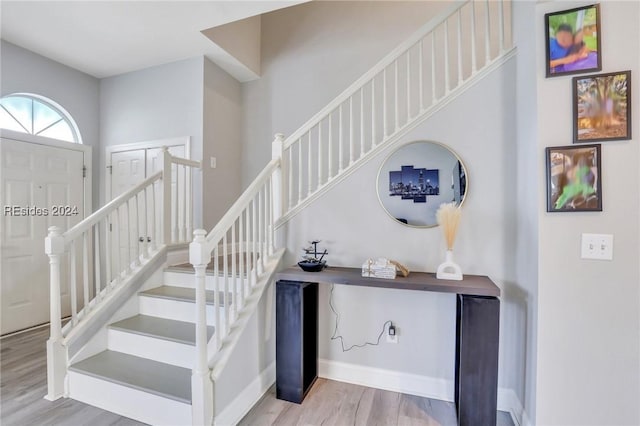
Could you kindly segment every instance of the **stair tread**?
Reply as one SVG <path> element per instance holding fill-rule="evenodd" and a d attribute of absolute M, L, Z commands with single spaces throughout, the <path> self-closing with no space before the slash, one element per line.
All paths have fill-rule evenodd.
<path fill-rule="evenodd" d="M 195 324 L 193 323 L 162 318 L 145 315 L 137 315 L 109 325 L 109 328 L 137 334 L 190 345 L 195 345 Z M 212 337 L 215 331 L 215 327 L 209 325 L 207 328 L 208 339 Z"/>
<path fill-rule="evenodd" d="M 185 403 L 191 404 L 191 369 L 184 368 L 118 352 L 106 350 L 70 366 L 70 370 L 115 383 Z"/>
<path fill-rule="evenodd" d="M 161 286 L 139 293 L 139 294 L 143 296 L 162 298 L 190 302 L 195 303 L 195 289 L 186 287 L 168 286 Z M 215 292 L 212 290 L 206 290 L 207 305 L 214 305 L 214 296 Z M 225 301 L 224 292 L 219 292 L 219 302 L 220 306 L 225 306 Z M 230 305 L 232 302 L 232 298 L 230 293 L 228 299 Z"/>

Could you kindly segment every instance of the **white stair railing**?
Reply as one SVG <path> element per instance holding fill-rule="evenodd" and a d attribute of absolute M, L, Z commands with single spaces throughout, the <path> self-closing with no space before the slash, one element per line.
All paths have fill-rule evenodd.
<path fill-rule="evenodd" d="M 263 170 L 209 233 L 201 229 L 194 231 L 195 237 L 189 248 L 190 260 L 195 270 L 196 306 L 196 357 L 192 380 L 193 425 L 211 424 L 213 417 L 213 384 L 210 374 L 210 362 L 221 349 L 258 283 L 262 274 L 267 272 L 269 258 L 274 254 L 275 246 L 274 223 L 281 215 L 281 162 L 283 135 L 277 134 L 273 145 L 273 159 Z M 213 313 L 216 330 L 210 343 L 207 338 L 205 271 L 207 265 L 213 261 L 213 282 L 214 300 Z"/>
<path fill-rule="evenodd" d="M 62 396 L 64 391 L 63 381 L 68 365 L 66 348 L 113 295 L 133 280 L 144 265 L 157 254 L 163 246 L 189 242 L 192 226 L 192 198 L 191 189 L 192 171 L 200 166 L 199 162 L 171 156 L 165 147 L 163 151 L 163 169 L 117 197 L 70 229 L 63 233 L 59 227 L 51 226 L 45 241 L 45 251 L 50 259 L 50 337 L 47 343 L 48 392 L 47 399 L 53 400 Z M 63 327 L 61 321 L 62 283 L 68 283 L 71 315 L 70 321 Z"/>
<path fill-rule="evenodd" d="M 285 140 L 283 157 L 285 213 L 283 220 L 301 208 L 347 169 L 367 158 L 419 119 L 433 113 L 439 105 L 507 52 L 510 47 L 510 22 L 506 26 L 506 19 L 510 19 L 510 13 L 505 13 L 505 7 L 510 7 L 509 0 L 468 0 L 454 2 L 442 13 L 428 23 L 384 58 Z"/>

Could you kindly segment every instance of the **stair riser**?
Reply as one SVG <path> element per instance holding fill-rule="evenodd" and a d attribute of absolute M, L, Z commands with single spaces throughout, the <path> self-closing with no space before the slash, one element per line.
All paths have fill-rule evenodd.
<path fill-rule="evenodd" d="M 153 297 L 139 295 L 139 314 L 146 315 L 175 320 L 195 323 L 196 312 L 194 303 L 168 299 Z M 213 305 L 207 305 L 206 309 L 207 315 L 207 325 L 211 325 L 215 326 L 215 314 Z M 225 307 L 220 307 L 221 322 L 220 327 L 224 326 L 224 317 Z"/>
<path fill-rule="evenodd" d="M 195 346 L 166 340 L 115 329 L 108 329 L 108 349 L 156 361 L 190 369 L 193 368 L 195 360 Z"/>
<path fill-rule="evenodd" d="M 173 426 L 178 425 L 191 425 L 192 421 L 191 405 L 171 399 L 148 393 L 73 371 L 69 371 L 68 375 L 69 385 L 69 395 L 72 399 L 127 417 L 149 424 Z"/>
<path fill-rule="evenodd" d="M 164 271 L 163 276 L 163 283 L 167 286 L 171 286 L 189 288 L 195 288 L 194 274 L 172 271 Z M 215 290 L 215 283 L 214 276 L 208 274 L 205 279 L 205 285 L 207 290 Z M 223 277 L 219 277 L 218 280 L 219 290 L 224 289 L 224 284 Z M 232 289 L 232 278 L 229 278 L 229 288 Z M 238 285 L 241 278 L 237 277 Z"/>

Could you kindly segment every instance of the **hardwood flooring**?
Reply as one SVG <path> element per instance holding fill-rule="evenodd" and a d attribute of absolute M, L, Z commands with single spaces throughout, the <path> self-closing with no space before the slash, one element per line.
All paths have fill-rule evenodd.
<path fill-rule="evenodd" d="M 275 387 L 271 388 L 265 395 L 252 409 L 239 424 L 239 426 L 292 426 L 296 425 L 315 426 L 345 426 L 349 425 L 360 426 L 455 426 L 457 422 L 453 403 L 328 380 L 319 378 L 310 391 L 303 403 L 299 405 L 275 399 Z M 498 412 L 498 426 L 513 426 L 513 421 L 507 412 Z"/>
<path fill-rule="evenodd" d="M 243 426 L 269 426 L 273 425 L 338 426 L 354 425 L 373 426 L 439 426 L 456 425 L 455 410 L 452 403 L 370 388 L 322 379 L 318 379 L 302 405 L 285 402 L 275 398 L 275 387 L 271 388 L 239 424 Z M 48 326 L 3 338 L 0 342 L 0 423 L 4 426 L 33 426 L 50 425 L 79 426 L 83 425 L 100 426 L 142 426 L 139 422 L 66 398 L 62 398 L 52 402 L 42 399 L 46 393 L 46 342 L 49 332 Z M 513 426 L 508 413 L 498 412 L 498 426 Z"/>

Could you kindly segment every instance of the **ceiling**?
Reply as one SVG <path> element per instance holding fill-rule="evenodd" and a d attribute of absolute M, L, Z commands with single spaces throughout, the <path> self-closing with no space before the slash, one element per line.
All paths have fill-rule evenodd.
<path fill-rule="evenodd" d="M 5 40 L 98 78 L 107 77 L 200 55 L 222 64 L 229 61 L 226 53 L 200 32 L 206 29 L 304 2 L 299 0 L 283 1 L 105 1 L 86 0 L 82 1 L 2 1 L 0 35 Z"/>

